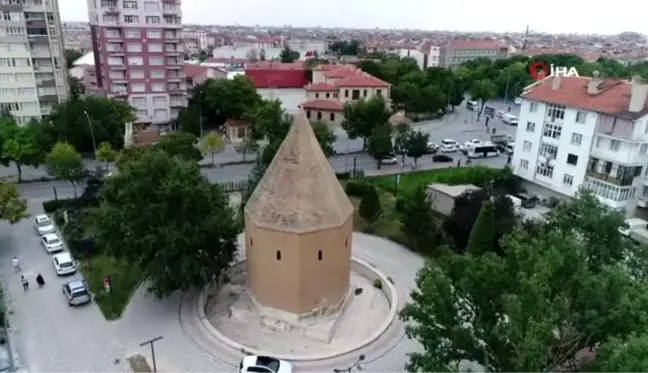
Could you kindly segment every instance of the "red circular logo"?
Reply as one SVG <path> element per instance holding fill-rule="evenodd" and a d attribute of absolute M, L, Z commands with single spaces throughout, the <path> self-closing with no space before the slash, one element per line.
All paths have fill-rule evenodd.
<path fill-rule="evenodd" d="M 539 62 L 534 62 L 529 65 L 529 72 L 532 78 L 536 80 L 541 80 L 545 78 L 550 75 L 549 63 L 545 62 L 541 62 L 537 61 Z"/>

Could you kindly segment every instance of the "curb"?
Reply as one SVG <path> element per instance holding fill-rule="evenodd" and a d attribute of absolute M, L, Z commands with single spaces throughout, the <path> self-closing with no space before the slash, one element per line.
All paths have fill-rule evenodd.
<path fill-rule="evenodd" d="M 376 274 L 381 281 L 383 286 L 383 292 L 387 288 L 391 298 L 390 309 L 387 318 L 373 334 L 356 345 L 342 352 L 334 352 L 323 354 L 303 355 L 277 354 L 252 348 L 235 341 L 224 335 L 215 327 L 211 323 L 208 319 L 205 311 L 206 301 L 206 295 L 208 288 L 203 289 L 199 295 L 196 306 L 201 323 L 207 330 L 207 331 L 229 347 L 249 355 L 272 356 L 276 358 L 291 361 L 301 362 L 324 360 L 343 356 L 359 350 L 369 345 L 379 339 L 397 319 L 397 314 L 399 310 L 399 302 L 398 293 L 395 287 L 383 272 L 364 260 L 352 256 L 352 261 L 364 267 L 370 271 Z M 235 264 L 232 267 L 245 262 L 244 260 Z"/>

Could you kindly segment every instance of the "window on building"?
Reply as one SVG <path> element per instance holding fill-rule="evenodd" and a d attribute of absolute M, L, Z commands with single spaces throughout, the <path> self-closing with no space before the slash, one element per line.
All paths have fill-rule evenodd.
<path fill-rule="evenodd" d="M 529 163 L 528 160 L 521 159 L 520 162 L 520 168 L 526 170 L 528 170 Z"/>
<path fill-rule="evenodd" d="M 152 39 L 160 39 L 162 36 L 162 34 L 160 30 L 147 30 L 147 38 Z"/>
<path fill-rule="evenodd" d="M 315 99 L 318 99 L 319 97 L 319 93 L 315 93 Z"/>
<path fill-rule="evenodd" d="M 367 97 L 367 91 L 365 88 L 363 91 L 363 97 Z"/>
<path fill-rule="evenodd" d="M 109 57 L 108 60 L 108 65 L 124 65 L 124 59 L 120 57 Z"/>
<path fill-rule="evenodd" d="M 345 91 L 345 96 L 343 97 L 348 98 L 349 96 L 349 90 L 346 90 L 345 88 L 344 93 Z"/>
<path fill-rule="evenodd" d="M 318 252 L 318 260 L 322 260 L 322 252 L 320 249 Z"/>
<path fill-rule="evenodd" d="M 161 82 L 157 83 L 153 83 L 151 86 L 152 91 L 157 92 L 164 92 L 165 90 L 165 83 Z"/>
<path fill-rule="evenodd" d="M 136 111 L 136 115 L 139 117 L 144 117 L 148 116 L 148 111 L 144 109 L 141 109 Z"/>
<path fill-rule="evenodd" d="M 306 115 L 309 120 L 311 117 L 311 112 L 309 109 L 307 112 L 306 110 Z"/>
<path fill-rule="evenodd" d="M 152 70 L 150 73 L 150 77 L 154 79 L 158 79 L 166 77 L 164 71 L 160 70 Z"/>
<path fill-rule="evenodd" d="M 322 113 L 323 112 L 319 111 L 317 113 L 317 120 L 321 120 L 322 118 Z"/>
<path fill-rule="evenodd" d="M 169 116 L 169 111 L 166 109 L 154 109 L 154 113 L 155 119 L 160 120 L 167 120 Z"/>
<path fill-rule="evenodd" d="M 610 150 L 617 151 L 619 150 L 621 146 L 621 142 L 618 140 L 611 140 L 610 145 Z"/>
<path fill-rule="evenodd" d="M 144 83 L 135 83 L 131 85 L 131 88 L 132 92 L 143 92 L 147 89 L 144 87 L 146 87 Z"/>
<path fill-rule="evenodd" d="M 377 89 L 376 91 L 376 95 L 378 96 L 382 96 L 382 91 L 381 89 Z"/>
<path fill-rule="evenodd" d="M 142 52 L 142 44 L 140 43 L 128 43 L 127 46 L 127 51 L 130 52 Z"/>
<path fill-rule="evenodd" d="M 591 190 L 595 194 L 605 199 L 608 199 L 614 201 L 625 201 L 634 198 L 636 193 L 636 187 L 621 187 L 601 181 L 593 177 L 587 177 L 584 183 L 584 187 Z"/>
<path fill-rule="evenodd" d="M 530 141 L 524 141 L 523 146 L 523 150 L 528 152 L 529 151 L 531 150 L 532 144 Z"/>
<path fill-rule="evenodd" d="M 149 65 L 154 66 L 159 66 L 164 64 L 164 59 L 161 57 L 149 57 Z"/>
<path fill-rule="evenodd" d="M 146 1 L 145 4 L 145 10 L 149 12 L 155 12 L 160 10 L 158 2 L 148 1 Z"/>
<path fill-rule="evenodd" d="M 581 145 L 582 139 L 582 135 L 577 133 L 573 133 L 572 136 L 571 140 L 571 144 L 576 145 Z"/>
<path fill-rule="evenodd" d="M 331 112 L 329 116 L 330 121 L 335 121 L 335 113 Z"/>
<path fill-rule="evenodd" d="M 142 70 L 130 70 L 129 73 L 131 79 L 143 79 L 145 76 L 145 72 Z"/>
<path fill-rule="evenodd" d="M 355 100 L 359 99 L 360 97 L 360 90 L 358 90 L 354 89 L 353 91 L 352 89 L 352 99 Z"/>
<path fill-rule="evenodd" d="M 547 123 L 544 128 L 543 132 L 543 136 L 550 137 L 556 139 L 560 139 L 562 130 L 562 126 L 560 125 L 555 124 L 551 123 Z"/>
<path fill-rule="evenodd" d="M 156 43 L 149 43 L 147 47 L 149 52 L 162 52 L 163 50 L 162 44 Z"/>
<path fill-rule="evenodd" d="M 10 58 L 0 58 L 0 67 L 10 67 L 12 66 Z"/>
<path fill-rule="evenodd" d="M 565 110 L 565 106 L 560 105 L 548 104 L 547 112 L 547 116 L 549 117 L 551 121 L 564 119 Z"/>
<path fill-rule="evenodd" d="M 126 38 L 134 38 L 139 39 L 141 34 L 140 35 L 140 30 L 134 29 L 128 29 L 126 32 Z"/>
<path fill-rule="evenodd" d="M 563 184 L 570 186 L 574 185 L 573 184 L 573 176 L 568 174 L 564 174 L 563 179 Z"/>
<path fill-rule="evenodd" d="M 18 67 L 27 67 L 31 66 L 31 62 L 30 59 L 26 58 L 13 58 L 12 61 L 13 66 Z"/>
<path fill-rule="evenodd" d="M 330 98 L 330 93 L 326 93 L 325 96 L 327 99 Z"/>
<path fill-rule="evenodd" d="M 147 102 L 147 101 L 146 97 L 140 96 L 135 96 L 131 98 L 131 102 L 133 106 L 145 106 Z"/>
<path fill-rule="evenodd" d="M 648 149 L 648 144 L 642 144 L 639 149 L 640 153 L 641 154 L 643 155 L 647 153 Z"/>
<path fill-rule="evenodd" d="M 158 16 L 146 16 L 146 24 L 160 24 L 160 17 Z"/>
<path fill-rule="evenodd" d="M 128 57 L 128 65 L 139 66 L 143 65 L 143 61 L 142 57 L 135 56 L 132 56 Z"/>
<path fill-rule="evenodd" d="M 541 143 L 539 151 L 539 155 L 552 159 L 556 159 L 558 150 L 558 147 L 551 145 L 543 143 Z"/>
<path fill-rule="evenodd" d="M 105 36 L 111 38 L 116 38 L 121 37 L 121 33 L 119 29 L 106 29 L 105 32 Z"/>
<path fill-rule="evenodd" d="M 153 97 L 153 104 L 156 106 L 160 106 L 165 105 L 167 104 L 167 100 L 166 97 L 162 96 L 157 96 Z"/>
<path fill-rule="evenodd" d="M 571 165 L 577 165 L 578 161 L 578 156 L 570 153 L 567 157 L 567 163 Z"/>
<path fill-rule="evenodd" d="M 576 118 L 576 123 L 584 124 L 586 122 L 587 114 L 586 112 L 581 111 L 577 111 Z"/>
<path fill-rule="evenodd" d="M 277 250 L 276 253 L 276 260 L 279 261 L 281 260 L 281 251 Z"/>
<path fill-rule="evenodd" d="M 124 22 L 128 24 L 138 24 L 139 22 L 139 16 L 133 15 L 125 15 L 124 18 Z"/>
<path fill-rule="evenodd" d="M 552 178 L 553 177 L 554 167 L 547 163 L 539 163 L 536 169 L 536 173 L 540 175 L 548 178 Z"/>
<path fill-rule="evenodd" d="M 138 2 L 136 1 L 124 1 L 123 4 L 123 8 L 126 9 L 138 9 Z"/>
<path fill-rule="evenodd" d="M 535 123 L 531 122 L 527 122 L 526 129 L 527 132 L 534 132 L 535 128 Z"/>

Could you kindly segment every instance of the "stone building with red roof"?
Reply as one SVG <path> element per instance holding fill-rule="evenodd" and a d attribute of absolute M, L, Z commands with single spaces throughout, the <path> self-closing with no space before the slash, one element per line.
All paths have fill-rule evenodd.
<path fill-rule="evenodd" d="M 612 208 L 626 211 L 630 215 L 634 215 L 637 206 L 645 209 L 648 205 L 648 181 L 646 177 L 648 161 L 648 85 L 637 80 L 627 81 L 597 77 L 557 77 L 551 76 L 528 87 L 523 94 L 512 162 L 513 171 L 524 180 L 528 191 L 546 199 L 550 197 L 573 197 L 581 186 L 593 191 L 601 201 Z"/>

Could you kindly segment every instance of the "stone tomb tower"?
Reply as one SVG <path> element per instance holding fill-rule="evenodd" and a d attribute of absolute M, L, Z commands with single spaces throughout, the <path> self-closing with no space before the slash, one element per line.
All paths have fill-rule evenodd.
<path fill-rule="evenodd" d="M 300 318 L 316 313 L 335 311 L 344 301 L 350 287 L 351 253 L 354 209 L 321 148 L 308 120 L 303 112 L 298 112 L 288 134 L 245 207 L 246 259 L 249 292 L 256 303 L 277 312 L 281 317 Z"/>

